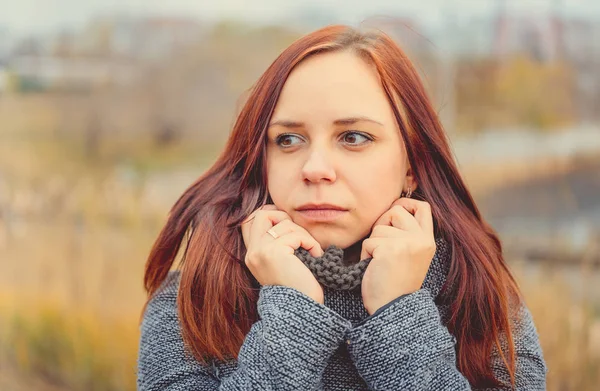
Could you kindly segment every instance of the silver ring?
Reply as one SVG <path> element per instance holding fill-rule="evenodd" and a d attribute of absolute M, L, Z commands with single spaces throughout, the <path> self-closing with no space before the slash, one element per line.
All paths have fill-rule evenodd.
<path fill-rule="evenodd" d="M 268 233 L 275 239 L 277 239 L 279 236 L 275 231 L 273 228 L 271 228 L 266 232 Z"/>

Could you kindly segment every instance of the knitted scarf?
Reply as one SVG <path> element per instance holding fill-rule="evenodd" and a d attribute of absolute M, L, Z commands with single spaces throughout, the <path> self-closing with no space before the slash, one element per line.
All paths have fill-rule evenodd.
<path fill-rule="evenodd" d="M 363 259 L 358 262 L 352 263 L 344 259 L 344 249 L 334 245 L 330 245 L 321 257 L 313 257 L 305 248 L 299 248 L 295 251 L 295 255 L 309 268 L 319 283 L 329 288 L 336 290 L 352 290 L 360 287 L 363 276 L 372 258 Z M 450 263 L 451 253 L 448 243 L 443 238 L 436 238 L 436 252 L 433 258 L 423 285 L 423 287 L 428 288 L 434 295 L 438 294 L 446 278 Z"/>

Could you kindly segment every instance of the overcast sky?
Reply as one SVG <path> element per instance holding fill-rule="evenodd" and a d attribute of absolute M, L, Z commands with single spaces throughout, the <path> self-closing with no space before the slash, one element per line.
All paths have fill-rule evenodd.
<path fill-rule="evenodd" d="M 438 21 L 451 9 L 459 16 L 465 16 L 490 13 L 503 0 L 261 0 L 0 0 L 0 25 L 17 34 L 36 33 L 63 28 L 76 28 L 82 25 L 94 14 L 127 13 L 134 15 L 147 14 L 180 15 L 191 15 L 206 19 L 231 18 L 271 21 L 292 15 L 299 9 L 323 10 L 349 22 L 357 22 L 369 16 L 403 12 L 413 14 L 430 22 Z M 600 0 L 504 0 L 508 9 L 518 12 L 547 12 L 554 7 L 560 7 L 563 13 L 573 15 L 582 15 L 600 18 Z"/>

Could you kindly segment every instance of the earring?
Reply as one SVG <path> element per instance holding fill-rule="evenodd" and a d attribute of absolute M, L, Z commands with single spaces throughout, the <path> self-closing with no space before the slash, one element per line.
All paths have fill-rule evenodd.
<path fill-rule="evenodd" d="M 409 185 L 408 190 L 406 193 L 402 192 L 401 197 L 404 196 L 408 198 L 410 198 L 412 194 L 411 188 Z"/>

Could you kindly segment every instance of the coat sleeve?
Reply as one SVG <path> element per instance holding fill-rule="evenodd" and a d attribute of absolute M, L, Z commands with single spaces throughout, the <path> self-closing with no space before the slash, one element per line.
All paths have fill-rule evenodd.
<path fill-rule="evenodd" d="M 215 377 L 207 365 L 202 365 L 184 350 L 177 310 L 177 286 L 175 272 L 170 272 L 165 289 L 160 290 L 149 302 L 142 321 L 138 360 L 137 385 L 139 390 L 147 391 L 260 390 L 316 390 L 321 388 L 321 378 L 328 361 L 343 340 L 345 334 L 351 326 L 349 322 L 333 311 L 293 288 L 273 285 L 262 286 L 257 304 L 260 320 L 254 323 L 246 337 L 239 353 L 236 370 L 222 380 Z"/>
<path fill-rule="evenodd" d="M 372 390 L 389 390 L 393 389 L 412 390 L 473 390 L 468 381 L 456 367 L 455 338 L 441 322 L 439 312 L 428 289 L 421 290 L 403 296 L 383 307 L 348 331 L 349 341 L 348 349 L 358 371 Z M 545 390 L 547 369 L 542 354 L 537 333 L 529 310 L 523 305 L 516 319 L 514 336 L 516 355 L 516 391 Z M 492 368 L 497 379 L 507 384 L 506 388 L 497 388 L 494 390 L 513 390 L 508 385 L 509 375 L 495 351 L 492 360 Z"/>

